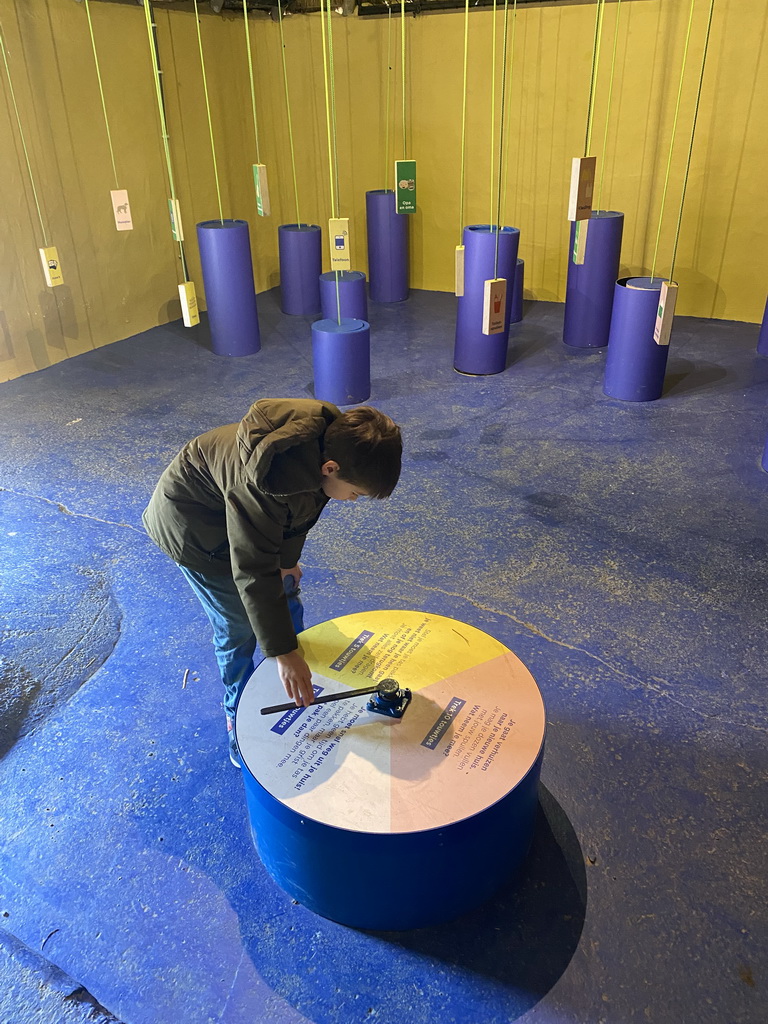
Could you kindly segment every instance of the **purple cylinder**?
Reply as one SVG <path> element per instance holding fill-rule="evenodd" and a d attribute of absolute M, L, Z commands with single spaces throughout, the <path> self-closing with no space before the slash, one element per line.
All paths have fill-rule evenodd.
<path fill-rule="evenodd" d="M 764 471 L 768 472 L 768 440 L 767 440 L 762 456 L 761 462 L 761 466 Z"/>
<path fill-rule="evenodd" d="M 370 299 L 376 302 L 399 302 L 408 298 L 409 290 L 408 214 L 397 214 L 394 190 L 374 190 L 366 192 L 366 209 L 368 244 L 368 264 Z"/>
<path fill-rule="evenodd" d="M 312 325 L 312 344 L 315 398 L 339 405 L 355 404 L 367 400 L 370 395 L 370 325 L 365 321 L 349 318 L 343 319 L 340 325 L 335 318 L 319 320 Z"/>
<path fill-rule="evenodd" d="M 571 224 L 563 339 L 564 343 L 573 347 L 590 348 L 605 347 L 608 343 L 615 286 L 618 277 L 624 218 L 623 213 L 612 211 L 593 211 L 588 224 L 584 264 L 574 264 L 572 256 L 575 240 L 576 222 Z"/>
<path fill-rule="evenodd" d="M 197 223 L 197 233 L 213 352 L 219 355 L 242 356 L 253 354 L 260 350 L 260 335 L 248 227 L 247 222 L 240 220 L 215 220 Z"/>
<path fill-rule="evenodd" d="M 662 392 L 669 348 L 656 343 L 653 336 L 663 278 L 625 278 L 616 282 L 605 370 L 604 394 L 625 401 L 644 402 L 658 399 Z"/>
<path fill-rule="evenodd" d="M 517 323 L 522 321 L 523 317 L 523 299 L 524 277 L 524 261 L 518 257 L 516 265 L 514 280 L 512 291 L 512 299 L 510 311 L 510 323 Z"/>
<path fill-rule="evenodd" d="M 505 370 L 519 238 L 519 229 L 503 226 L 499 232 L 494 225 L 465 226 L 463 237 L 465 251 L 464 294 L 458 298 L 454 356 L 454 368 L 459 372 L 477 375 L 494 374 Z M 483 335 L 484 281 L 496 278 L 507 279 L 505 326 L 504 331 L 493 335 Z M 498 261 L 496 258 L 498 240 Z"/>
<path fill-rule="evenodd" d="M 764 355 L 768 355 L 768 302 L 767 300 L 762 323 L 758 339 L 757 350 L 758 354 Z"/>
<path fill-rule="evenodd" d="M 302 224 L 285 224 L 278 227 L 281 300 L 281 310 L 288 315 L 317 315 L 321 309 L 319 284 L 318 279 L 322 269 L 321 244 L 321 229 L 318 225 Z"/>
<path fill-rule="evenodd" d="M 320 275 L 319 282 L 322 315 L 324 318 L 338 320 L 338 317 L 368 321 L 368 307 L 366 289 L 366 275 L 358 271 L 332 271 Z M 337 299 L 337 276 L 338 278 L 338 302 Z"/>

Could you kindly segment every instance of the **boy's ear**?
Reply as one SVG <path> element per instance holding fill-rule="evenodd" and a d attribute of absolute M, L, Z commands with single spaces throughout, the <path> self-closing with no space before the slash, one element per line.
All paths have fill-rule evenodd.
<path fill-rule="evenodd" d="M 330 476 L 334 473 L 339 471 L 339 467 L 338 463 L 333 460 L 329 460 L 324 463 L 321 467 L 321 471 L 322 475 L 326 476 Z"/>

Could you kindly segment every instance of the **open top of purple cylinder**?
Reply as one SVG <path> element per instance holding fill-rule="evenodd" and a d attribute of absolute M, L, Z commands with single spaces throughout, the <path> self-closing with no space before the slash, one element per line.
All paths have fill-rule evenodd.
<path fill-rule="evenodd" d="M 666 279 L 654 277 L 627 277 L 629 278 L 619 279 L 616 283 L 621 286 L 637 290 L 649 290 L 647 291 L 659 290 Z"/>
<path fill-rule="evenodd" d="M 306 223 L 299 224 L 295 223 L 280 225 L 280 230 L 283 231 L 308 232 L 316 232 L 321 231 L 320 226 Z"/>
<path fill-rule="evenodd" d="M 480 233 L 519 233 L 519 229 L 509 226 L 503 226 L 499 229 L 496 225 L 484 224 L 480 224 L 476 225 L 467 225 L 464 230 L 473 231 Z"/>
<path fill-rule="evenodd" d="M 367 322 L 362 320 L 349 318 L 342 318 L 340 323 L 335 319 L 326 319 L 317 321 L 312 324 L 312 328 L 325 333 L 353 333 L 359 331 L 369 330 L 370 326 Z"/>
<path fill-rule="evenodd" d="M 390 194 L 394 194 L 394 190 L 390 189 L 377 189 L 373 190 L 368 190 L 366 194 L 375 195 Z"/>
<path fill-rule="evenodd" d="M 198 223 L 197 228 L 214 229 L 224 229 L 243 226 L 248 227 L 248 222 L 244 220 L 234 219 L 228 219 L 222 220 L 218 219 Z"/>
<path fill-rule="evenodd" d="M 350 282 L 354 281 L 365 280 L 365 273 L 358 271 L 329 271 L 320 275 L 322 281 L 335 281 L 338 274 L 338 282 Z"/>
<path fill-rule="evenodd" d="M 618 211 L 604 210 L 593 210 L 591 213 L 591 219 L 605 219 L 619 217 L 623 217 L 623 213 Z"/>

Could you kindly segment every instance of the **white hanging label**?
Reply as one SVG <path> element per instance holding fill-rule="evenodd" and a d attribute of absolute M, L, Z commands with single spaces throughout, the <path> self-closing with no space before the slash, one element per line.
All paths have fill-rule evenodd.
<path fill-rule="evenodd" d="M 270 216 L 271 210 L 266 165 L 262 164 L 253 164 L 253 171 L 256 194 L 257 212 L 259 216 Z"/>
<path fill-rule="evenodd" d="M 586 157 L 582 158 L 573 158 L 568 213 L 568 221 L 576 221 L 589 219 L 592 212 L 592 202 L 596 169 L 596 157 Z"/>
<path fill-rule="evenodd" d="M 190 281 L 186 281 L 178 286 L 179 294 L 182 308 L 183 322 L 186 327 L 192 327 L 200 322 L 199 312 L 194 283 Z"/>
<path fill-rule="evenodd" d="M 575 221 L 574 240 L 572 255 L 573 263 L 577 265 L 583 265 L 585 261 L 585 256 L 589 224 L 589 220 Z"/>
<path fill-rule="evenodd" d="M 345 218 L 329 219 L 330 260 L 332 271 L 347 271 L 351 269 L 351 263 L 349 243 L 349 219 Z"/>
<path fill-rule="evenodd" d="M 455 251 L 455 296 L 464 296 L 464 280 L 465 258 L 465 249 L 464 245 L 458 245 Z"/>
<path fill-rule="evenodd" d="M 184 240 L 183 230 L 180 212 L 179 200 L 175 199 L 169 199 L 168 202 L 173 239 L 180 242 Z"/>
<path fill-rule="evenodd" d="M 110 193 L 112 202 L 116 228 L 119 231 L 133 230 L 133 226 L 127 190 L 122 190 L 112 190 Z"/>
<path fill-rule="evenodd" d="M 39 251 L 48 287 L 54 287 L 64 284 L 64 279 L 60 267 L 60 263 L 56 247 L 49 247 L 45 248 L 40 248 Z"/>
<path fill-rule="evenodd" d="M 658 310 L 654 328 L 654 340 L 657 345 L 668 347 L 673 323 L 678 290 L 677 282 L 664 281 L 661 287 Z"/>
<path fill-rule="evenodd" d="M 484 284 L 484 300 L 482 333 L 488 335 L 500 333 L 505 329 L 507 280 L 503 278 L 486 280 Z"/>

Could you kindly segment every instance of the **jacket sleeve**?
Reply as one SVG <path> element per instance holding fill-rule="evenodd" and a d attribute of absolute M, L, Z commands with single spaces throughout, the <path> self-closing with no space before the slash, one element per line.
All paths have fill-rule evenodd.
<path fill-rule="evenodd" d="M 226 498 L 225 510 L 233 576 L 255 635 L 264 656 L 273 657 L 293 651 L 298 645 L 280 575 L 281 556 L 284 549 L 283 528 L 277 503 L 267 512 L 255 496 L 247 497 L 230 493 Z"/>
<path fill-rule="evenodd" d="M 284 539 L 283 538 L 280 555 L 280 568 L 285 569 L 292 568 L 297 565 L 300 558 L 303 547 L 307 534 L 306 532 Z"/>

